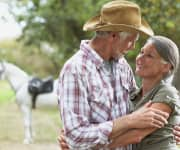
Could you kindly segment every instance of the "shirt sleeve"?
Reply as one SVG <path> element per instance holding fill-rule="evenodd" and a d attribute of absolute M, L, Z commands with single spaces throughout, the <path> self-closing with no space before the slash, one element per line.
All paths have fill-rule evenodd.
<path fill-rule="evenodd" d="M 67 142 L 70 148 L 71 149 L 75 150 L 76 149 L 80 150 L 83 149 L 87 149 L 93 147 L 97 145 L 103 145 L 108 144 L 108 137 L 112 130 L 112 125 L 113 125 L 112 121 L 109 121 L 97 124 L 91 123 L 90 120 L 91 109 L 88 103 L 88 94 L 86 89 L 85 80 L 83 76 L 79 74 L 78 73 L 77 71 L 67 70 L 63 70 L 61 74 L 59 79 L 58 98 L 58 104 L 61 116 L 62 123 L 65 131 L 66 139 Z"/>
<path fill-rule="evenodd" d="M 152 102 L 158 102 L 167 104 L 170 108 L 174 111 L 176 107 L 180 108 L 180 99 L 178 91 L 174 87 L 170 85 L 169 86 L 165 85 L 167 86 L 163 86 L 157 93 L 153 99 Z"/>

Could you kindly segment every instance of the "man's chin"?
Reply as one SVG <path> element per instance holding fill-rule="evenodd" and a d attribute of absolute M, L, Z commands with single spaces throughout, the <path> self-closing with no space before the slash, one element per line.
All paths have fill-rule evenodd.
<path fill-rule="evenodd" d="M 125 53 L 120 53 L 118 57 L 120 58 L 125 56 L 127 53 L 128 52 L 123 52 Z"/>
<path fill-rule="evenodd" d="M 115 56 L 114 59 L 119 59 L 124 57 L 124 55 L 122 54 Z"/>

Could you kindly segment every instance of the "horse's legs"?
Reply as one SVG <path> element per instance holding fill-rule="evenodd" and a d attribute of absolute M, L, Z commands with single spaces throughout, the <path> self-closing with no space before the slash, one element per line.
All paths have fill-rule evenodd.
<path fill-rule="evenodd" d="M 24 104 L 20 105 L 20 108 L 23 114 L 24 120 L 25 135 L 24 144 L 28 144 L 32 143 L 32 116 L 31 112 L 32 114 L 31 110 L 31 106 L 29 105 L 24 105 L 26 104 L 22 105 Z"/>

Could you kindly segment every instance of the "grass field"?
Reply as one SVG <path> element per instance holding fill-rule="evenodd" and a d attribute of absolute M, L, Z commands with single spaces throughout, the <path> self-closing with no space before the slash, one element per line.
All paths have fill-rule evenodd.
<path fill-rule="evenodd" d="M 0 84 L 0 150 L 54 150 L 58 150 L 57 138 L 60 126 L 60 122 L 59 113 L 57 109 L 55 108 L 40 108 L 36 110 L 33 110 L 32 116 L 34 135 L 34 143 L 29 145 L 25 145 L 21 143 L 23 143 L 24 135 L 23 118 L 21 113 L 14 99 L 14 94 L 10 87 L 8 86 L 6 82 L 1 81 Z"/>
<path fill-rule="evenodd" d="M 3 102 L 7 102 L 13 99 L 14 95 L 14 93 L 11 89 L 7 83 L 8 82 L 2 81 L 0 81 L 0 104 L 5 103 Z"/>

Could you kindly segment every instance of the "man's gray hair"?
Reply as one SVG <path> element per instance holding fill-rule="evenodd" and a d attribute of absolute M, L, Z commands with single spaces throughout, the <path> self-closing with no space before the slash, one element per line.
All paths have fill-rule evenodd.
<path fill-rule="evenodd" d="M 128 37 L 132 35 L 132 33 L 123 31 L 121 32 L 119 32 L 119 34 L 120 38 L 124 40 Z"/>
<path fill-rule="evenodd" d="M 109 35 L 110 31 L 96 31 L 95 33 L 97 37 L 105 37 Z M 119 34 L 120 38 L 125 40 L 126 38 L 132 35 L 132 33 L 123 31 L 121 32 L 119 32 Z"/>
<path fill-rule="evenodd" d="M 165 61 L 171 64 L 172 65 L 172 69 L 170 74 L 168 75 L 174 74 L 177 70 L 179 63 L 179 52 L 178 48 L 174 42 L 168 38 L 167 37 L 156 35 L 158 36 L 153 36 L 148 39 L 148 42 L 151 42 L 155 47 L 158 53 L 164 60 Z"/>
<path fill-rule="evenodd" d="M 96 37 L 107 37 L 108 36 L 110 32 L 108 31 L 96 31 L 95 34 Z"/>

